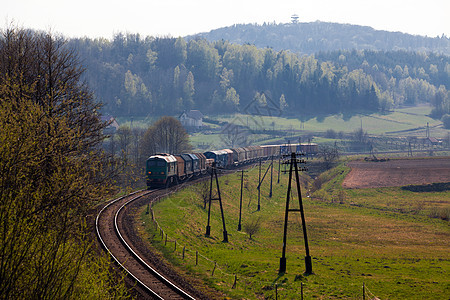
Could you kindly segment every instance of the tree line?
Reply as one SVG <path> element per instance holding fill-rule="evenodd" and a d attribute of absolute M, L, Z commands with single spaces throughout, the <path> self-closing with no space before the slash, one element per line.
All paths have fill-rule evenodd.
<path fill-rule="evenodd" d="M 295 115 L 307 114 L 340 113 L 357 110 L 384 111 L 402 105 L 413 105 L 419 103 L 431 103 L 435 106 L 434 115 L 440 117 L 449 111 L 450 58 L 446 55 L 400 51 L 377 51 L 363 50 L 327 52 L 302 56 L 286 50 L 276 51 L 270 48 L 260 49 L 253 45 L 238 45 L 223 40 L 211 42 L 201 38 L 186 40 L 182 38 L 150 37 L 141 38 L 138 34 L 119 34 L 112 39 L 72 39 L 69 44 L 78 52 L 86 70 L 86 80 L 93 89 L 98 100 L 105 104 L 104 110 L 116 116 L 172 115 L 194 108 L 206 113 L 247 112 L 248 107 L 255 104 L 259 107 L 275 109 L 279 113 Z"/>
<path fill-rule="evenodd" d="M 288 49 L 296 53 L 311 55 L 322 51 L 329 52 L 345 50 L 402 51 L 439 53 L 450 55 L 450 38 L 444 35 L 435 37 L 431 37 L 379 30 L 366 26 L 316 21 L 307 23 L 294 21 L 290 23 L 265 23 L 261 25 L 255 24 L 237 24 L 186 37 L 190 39 L 200 37 L 212 42 L 227 38 L 231 43 L 246 44 L 253 44 L 260 48 L 271 47 L 278 51 Z"/>

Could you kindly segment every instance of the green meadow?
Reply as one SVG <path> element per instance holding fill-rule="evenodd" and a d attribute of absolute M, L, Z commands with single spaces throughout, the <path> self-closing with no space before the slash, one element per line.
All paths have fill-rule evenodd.
<path fill-rule="evenodd" d="M 314 142 L 322 142 L 322 135 L 330 129 L 338 133 L 349 134 L 362 127 L 369 135 L 390 137 L 409 136 L 425 137 L 427 122 L 430 128 L 430 136 L 441 138 L 448 138 L 449 131 L 443 128 L 441 121 L 429 117 L 432 108 L 428 106 L 420 106 L 397 109 L 386 113 L 374 113 L 368 114 L 363 112 L 346 115 L 341 114 L 331 115 L 294 117 L 276 116 L 264 116 L 241 114 L 237 114 L 213 116 L 209 116 L 203 122 L 209 129 L 190 134 L 190 142 L 196 150 L 217 149 L 227 147 L 222 128 L 217 122 L 225 122 L 236 125 L 246 126 L 250 127 L 250 133 L 255 133 L 250 138 L 251 144 L 266 144 L 275 143 L 291 135 L 296 138 L 307 135 L 315 135 Z M 155 117 L 133 118 L 117 118 L 118 123 L 122 126 L 145 129 L 158 119 Z M 273 134 L 272 130 L 283 131 L 289 135 L 281 137 Z M 207 123 L 210 118 L 215 123 Z"/>
<path fill-rule="evenodd" d="M 396 188 L 358 189 L 352 190 L 342 189 L 341 184 L 349 169 L 343 163 L 319 177 L 320 185 L 312 181 L 307 174 L 301 173 L 301 181 L 303 201 L 313 274 L 305 275 L 305 249 L 299 212 L 289 212 L 286 256 L 287 268 L 285 273 L 279 274 L 279 264 L 281 255 L 288 175 L 281 172 L 278 184 L 278 165 L 274 167 L 273 182 L 273 195 L 269 199 L 270 170 L 262 186 L 260 202 L 261 210 L 257 211 L 258 194 L 256 188 L 258 180 L 258 167 L 248 169 L 244 184 L 242 208 L 242 231 L 237 231 L 239 218 L 240 196 L 240 173 L 225 175 L 219 178 L 226 227 L 229 242 L 223 242 L 223 225 L 218 201 L 212 202 L 211 219 L 211 236 L 205 236 L 208 212 L 198 194 L 198 186 L 190 186 L 160 201 L 153 206 L 154 222 L 143 206 L 139 216 L 139 229 L 145 239 L 182 273 L 197 280 L 200 290 L 203 284 L 233 299 L 299 299 L 302 288 L 305 299 L 361 299 L 363 295 L 363 283 L 366 300 L 370 295 L 383 299 L 445 299 L 450 293 L 450 229 L 448 219 L 436 217 L 436 210 L 448 212 L 450 208 L 450 191 L 418 193 Z M 258 231 L 250 238 L 246 231 L 246 226 L 252 223 L 257 224 Z M 298 208 L 298 195 L 293 191 L 290 208 Z M 265 163 L 263 172 L 268 168 Z"/>
<path fill-rule="evenodd" d="M 311 135 L 315 136 L 314 142 L 320 142 L 320 136 L 325 134 L 328 130 L 332 130 L 338 133 L 349 134 L 362 127 L 370 136 L 389 137 L 413 136 L 425 138 L 427 123 L 430 129 L 430 136 L 440 138 L 448 138 L 449 131 L 443 128 L 440 120 L 430 118 L 431 107 L 426 106 L 396 109 L 387 113 L 373 113 L 369 114 L 362 112 L 349 115 L 337 114 L 339 115 L 306 116 L 297 118 L 280 116 L 263 116 L 240 114 L 213 116 L 208 118 L 213 120 L 250 128 L 250 132 L 255 132 L 259 133 L 250 137 L 252 144 L 269 144 L 272 142 L 279 142 L 280 138 L 284 139 L 291 135 L 297 139 L 299 135 L 302 136 Z M 195 148 L 199 145 L 203 145 L 208 144 L 211 150 L 226 147 L 226 139 L 217 125 L 205 121 L 205 125 L 211 126 L 211 130 L 204 132 L 198 132 L 191 135 L 191 142 Z M 283 131 L 289 135 L 281 137 L 272 134 L 273 130 L 278 131 Z"/>
<path fill-rule="evenodd" d="M 369 114 L 362 112 L 349 115 L 327 115 L 311 117 L 288 118 L 281 116 L 256 116 L 241 114 L 222 116 L 217 117 L 217 120 L 222 121 L 240 123 L 247 125 L 253 129 L 280 130 L 300 130 L 316 132 L 326 132 L 326 130 L 331 129 L 348 133 L 353 131 L 361 127 L 370 134 L 378 135 L 389 134 L 394 131 L 400 131 L 416 129 L 420 127 L 424 130 L 428 122 L 430 127 L 434 127 L 442 124 L 441 121 L 433 119 L 428 116 L 431 111 L 431 107 L 425 106 L 420 107 L 414 107 L 398 109 L 387 113 L 373 113 Z M 436 133 L 442 133 L 439 129 Z"/>

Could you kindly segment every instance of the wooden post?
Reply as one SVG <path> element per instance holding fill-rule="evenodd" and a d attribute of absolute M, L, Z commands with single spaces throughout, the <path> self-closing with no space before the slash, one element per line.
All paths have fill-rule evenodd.
<path fill-rule="evenodd" d="M 198 265 L 198 251 L 196 251 L 196 265 Z"/>
<path fill-rule="evenodd" d="M 184 261 L 185 255 L 185 245 L 183 248 L 182 254 L 182 258 Z"/>
<path fill-rule="evenodd" d="M 212 199 L 212 194 L 213 176 L 214 176 L 213 172 L 215 168 L 215 163 L 213 163 L 211 171 L 210 186 L 209 200 L 208 209 L 208 216 L 206 229 L 205 236 L 209 237 L 210 235 L 210 215 Z"/>
<path fill-rule="evenodd" d="M 165 247 L 167 243 L 167 233 L 165 236 Z"/>
<path fill-rule="evenodd" d="M 271 161 L 271 172 L 270 187 L 269 198 L 273 197 L 272 196 L 272 191 L 273 175 L 273 156 L 272 154 Z"/>
<path fill-rule="evenodd" d="M 280 183 L 280 177 L 281 169 L 280 171 L 281 165 L 281 155 L 280 153 L 279 160 L 278 175 L 277 185 L 278 184 Z"/>
<path fill-rule="evenodd" d="M 214 162 L 211 170 L 210 191 L 209 200 L 208 217 L 205 236 L 209 237 L 210 235 L 210 220 L 211 204 L 213 200 L 218 200 L 219 202 L 221 212 L 223 227 L 223 238 L 224 236 L 223 242 L 228 242 L 228 235 L 226 229 L 224 214 L 221 197 L 218 178 L 217 173 L 216 165 Z M 213 180 L 215 176 L 215 180 L 217 188 L 217 198 L 212 199 L 212 192 Z"/>
<path fill-rule="evenodd" d="M 293 163 L 291 158 L 290 170 L 289 173 L 288 186 L 286 202 L 285 214 L 284 229 L 283 239 L 282 252 L 282 257 L 280 258 L 280 262 L 279 273 L 285 273 L 286 271 L 286 259 L 285 255 L 286 251 L 287 235 L 288 215 L 289 209 L 289 204 L 291 193 L 292 173 Z"/>
<path fill-rule="evenodd" d="M 261 159 L 259 159 L 259 176 L 258 185 L 262 184 L 261 183 Z M 260 189 L 258 189 L 258 198 L 257 211 L 260 211 Z"/>
<path fill-rule="evenodd" d="M 312 274 L 312 263 L 311 258 L 309 252 L 309 248 L 307 236 L 306 225 L 303 208 L 301 192 L 300 187 L 300 182 L 298 172 L 298 168 L 296 154 L 294 151 L 291 155 L 290 165 L 288 185 L 286 201 L 284 228 L 283 238 L 282 255 L 280 259 L 280 264 L 279 273 L 285 273 L 286 269 L 286 258 L 285 256 L 287 240 L 287 234 L 288 212 L 300 212 L 302 224 L 306 254 L 305 259 L 305 265 L 306 269 L 305 274 Z M 297 192 L 299 199 L 299 209 L 290 209 L 289 206 L 290 198 L 292 198 L 292 180 L 293 174 L 295 177 Z M 305 163 L 302 159 L 299 163 Z"/>
<path fill-rule="evenodd" d="M 303 282 L 301 282 L 301 300 L 303 300 Z"/>
<path fill-rule="evenodd" d="M 365 284 L 363 281 L 362 292 L 363 292 L 362 299 L 365 300 Z"/>
<path fill-rule="evenodd" d="M 211 276 L 214 276 L 214 274 L 216 267 L 217 263 L 215 262 L 213 270 Z"/>
<path fill-rule="evenodd" d="M 239 216 L 238 227 L 237 231 L 241 231 L 241 220 L 242 208 L 243 192 L 243 182 L 244 170 L 242 170 L 241 179 L 241 188 L 240 197 L 240 201 Z"/>

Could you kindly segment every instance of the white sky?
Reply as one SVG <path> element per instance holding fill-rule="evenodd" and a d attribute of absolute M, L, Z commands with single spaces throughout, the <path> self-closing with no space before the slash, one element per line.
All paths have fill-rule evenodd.
<path fill-rule="evenodd" d="M 198 33 L 236 24 L 273 22 L 280 23 L 290 22 L 291 15 L 298 14 L 300 23 L 317 21 L 345 23 L 370 26 L 376 29 L 409 33 L 434 37 L 444 34 L 450 38 L 450 0 L 374 0 L 370 1 L 358 0 L 192 0 L 71 0 L 0 0 L 0 28 L 5 28 L 11 23 L 27 28 L 47 30 L 63 34 L 68 37 L 97 37 L 112 38 L 114 33 L 121 32 L 138 33 L 142 36 L 161 36 L 170 35 L 175 37 Z"/>

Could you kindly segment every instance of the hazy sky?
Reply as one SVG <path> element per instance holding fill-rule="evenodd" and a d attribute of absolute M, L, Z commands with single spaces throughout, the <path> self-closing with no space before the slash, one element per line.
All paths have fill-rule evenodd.
<path fill-rule="evenodd" d="M 291 15 L 298 14 L 300 23 L 317 21 L 345 23 L 370 26 L 376 29 L 409 33 L 434 37 L 443 34 L 450 37 L 450 0 L 377 0 L 371 1 L 355 0 L 226 0 L 104 0 L 0 0 L 0 16 L 2 20 L 1 28 L 5 28 L 11 22 L 22 27 L 54 31 L 70 37 L 97 37 L 112 38 L 113 34 L 119 32 L 139 33 L 143 36 L 161 36 L 170 35 L 175 37 L 189 35 L 235 24 L 272 22 L 281 23 L 290 22 Z"/>

